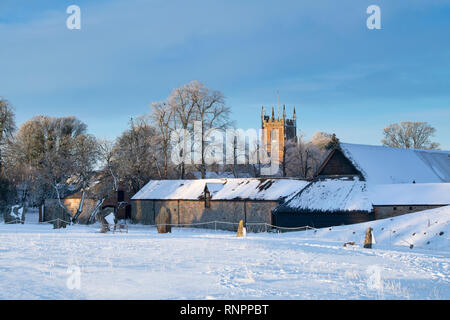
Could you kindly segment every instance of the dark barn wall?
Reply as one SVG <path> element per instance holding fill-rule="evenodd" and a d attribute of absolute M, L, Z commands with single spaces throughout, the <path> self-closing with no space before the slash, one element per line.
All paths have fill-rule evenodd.
<path fill-rule="evenodd" d="M 318 174 L 319 176 L 324 175 L 324 176 L 343 175 L 356 175 L 361 174 L 348 159 L 344 155 L 341 150 L 335 150 L 331 156 L 321 169 Z"/>
<path fill-rule="evenodd" d="M 275 225 L 281 227 L 297 227 L 308 226 L 316 228 L 321 228 L 335 226 L 352 224 L 366 222 L 374 220 L 376 216 L 372 213 L 366 212 L 335 212 L 331 213 L 317 212 L 307 212 L 297 213 L 293 212 L 289 213 L 279 213 L 274 214 L 273 219 Z"/>
<path fill-rule="evenodd" d="M 130 204 L 131 195 L 130 194 L 126 189 L 121 187 L 118 191 L 116 191 L 112 190 L 109 194 L 105 200 L 102 205 L 102 209 L 108 206 L 113 207 L 117 207 L 119 202 L 119 200 L 122 202 L 126 202 Z M 116 217 L 119 219 L 126 219 L 131 217 L 127 217 L 127 206 L 126 204 L 122 204 L 116 213 Z M 119 193 L 123 193 L 122 194 L 123 199 L 119 199 Z"/>
<path fill-rule="evenodd" d="M 214 228 L 235 231 L 240 220 L 245 220 L 249 223 L 272 223 L 272 216 L 271 212 L 280 204 L 276 201 L 211 201 L 210 209 L 205 207 L 205 202 L 201 200 L 196 201 L 182 200 L 134 200 L 132 203 L 132 221 L 136 223 L 149 224 L 155 224 L 155 218 L 162 206 L 170 210 L 172 224 L 189 224 L 209 222 L 215 221 L 236 223 L 231 225 L 224 223 L 210 224 L 200 225 L 201 228 Z M 265 226 L 255 226 L 247 225 L 248 232 L 266 230 Z"/>

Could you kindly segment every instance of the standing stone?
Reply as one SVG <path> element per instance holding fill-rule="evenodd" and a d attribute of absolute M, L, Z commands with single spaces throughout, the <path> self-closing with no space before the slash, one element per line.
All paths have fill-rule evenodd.
<path fill-rule="evenodd" d="M 101 224 L 101 227 L 100 232 L 102 233 L 106 233 L 110 230 L 108 221 L 106 220 L 106 216 L 110 215 L 108 214 L 113 214 L 107 208 L 106 210 L 102 210 L 97 213 L 96 216 L 97 221 Z"/>
<path fill-rule="evenodd" d="M 67 211 L 62 209 L 62 208 L 55 204 L 55 206 L 52 210 L 51 219 L 53 224 L 53 228 L 55 229 L 66 228 L 67 225 L 70 224 L 71 216 Z"/>
<path fill-rule="evenodd" d="M 240 220 L 237 233 L 237 237 L 244 237 L 244 224 L 243 220 Z"/>
<path fill-rule="evenodd" d="M 171 233 L 171 224 L 170 226 L 171 220 L 170 212 L 166 207 L 162 207 L 159 211 L 159 212 L 156 218 L 156 221 L 158 233 Z"/>
<path fill-rule="evenodd" d="M 366 231 L 364 244 L 364 248 L 372 248 L 372 233 L 373 229 L 369 227 Z"/>

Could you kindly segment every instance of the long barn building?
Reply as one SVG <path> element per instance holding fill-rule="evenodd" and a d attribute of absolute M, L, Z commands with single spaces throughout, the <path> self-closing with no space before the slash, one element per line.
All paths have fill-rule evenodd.
<path fill-rule="evenodd" d="M 171 180 L 152 180 L 131 198 L 132 208 L 132 220 L 137 223 L 154 225 L 162 206 L 169 210 L 171 218 L 171 224 L 183 226 L 198 226 L 204 228 L 215 228 L 227 230 L 235 230 L 240 220 L 246 221 L 248 231 L 257 231 L 268 226 L 263 224 L 273 224 L 272 217 L 272 211 L 287 197 L 306 186 L 308 182 L 297 179 L 232 178 L 228 179 Z M 211 223 L 216 220 L 219 223 Z"/>

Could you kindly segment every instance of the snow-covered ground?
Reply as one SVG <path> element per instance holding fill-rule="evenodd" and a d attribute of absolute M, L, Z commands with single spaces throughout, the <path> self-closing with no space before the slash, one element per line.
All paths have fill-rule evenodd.
<path fill-rule="evenodd" d="M 248 234 L 246 238 L 237 238 L 230 232 L 198 229 L 174 228 L 172 234 L 158 234 L 154 228 L 140 225 L 131 225 L 128 234 L 99 234 L 99 226 L 69 226 L 65 229 L 53 230 L 51 225 L 36 223 L 27 216 L 29 223 L 12 225 L 0 224 L 0 299 L 450 299 L 450 282 L 449 267 L 450 261 L 449 236 L 450 206 L 363 224 L 280 234 Z M 362 249 L 365 228 L 373 227 L 376 243 L 373 249 Z M 343 243 L 352 241 L 356 244 L 344 247 Z"/>

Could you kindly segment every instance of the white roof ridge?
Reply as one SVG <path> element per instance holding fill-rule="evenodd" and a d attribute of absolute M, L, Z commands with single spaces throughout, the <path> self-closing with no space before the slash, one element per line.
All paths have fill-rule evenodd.
<path fill-rule="evenodd" d="M 340 142 L 340 145 L 350 145 L 359 146 L 374 147 L 391 149 L 396 150 L 401 150 L 416 151 L 420 152 L 439 153 L 450 154 L 450 150 L 425 149 L 411 148 L 400 148 L 382 145 L 358 144 L 360 143 L 358 143 Z"/>
<path fill-rule="evenodd" d="M 414 181 L 418 183 L 429 182 L 450 182 L 450 151 L 397 148 L 382 146 L 345 143 L 341 143 L 340 149 L 351 162 L 362 174 L 366 180 L 372 183 L 409 183 Z"/>

